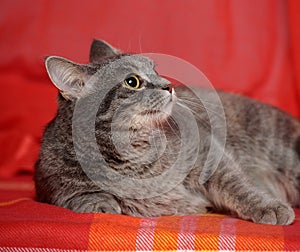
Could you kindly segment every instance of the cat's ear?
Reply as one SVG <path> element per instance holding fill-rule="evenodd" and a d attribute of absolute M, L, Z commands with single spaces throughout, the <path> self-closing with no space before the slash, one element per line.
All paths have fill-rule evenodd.
<path fill-rule="evenodd" d="M 61 57 L 53 56 L 48 56 L 45 61 L 46 68 L 49 76 L 54 85 L 58 88 L 63 97 L 68 100 L 72 100 L 80 98 L 82 95 L 84 87 L 86 82 L 89 78 L 88 69 L 88 65 L 80 65 L 68 60 Z"/>
<path fill-rule="evenodd" d="M 91 63 L 98 63 L 100 62 L 102 58 L 115 56 L 122 53 L 121 51 L 115 48 L 106 42 L 101 40 L 98 40 L 94 39 L 91 45 L 90 50 L 90 54 L 89 58 Z"/>

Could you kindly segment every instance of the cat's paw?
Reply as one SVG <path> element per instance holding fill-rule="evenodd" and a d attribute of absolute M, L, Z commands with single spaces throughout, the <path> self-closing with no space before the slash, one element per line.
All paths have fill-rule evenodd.
<path fill-rule="evenodd" d="M 250 218 L 256 223 L 266 224 L 279 225 L 287 225 L 292 224 L 295 218 L 295 214 L 293 210 L 289 205 L 282 202 L 278 200 L 273 200 L 271 201 L 266 203 L 262 206 L 258 206 L 251 209 L 251 213 Z"/>
<path fill-rule="evenodd" d="M 104 213 L 117 214 L 121 214 L 121 208 L 119 204 L 111 195 L 103 194 L 102 193 L 98 194 L 94 194 L 82 195 L 72 198 L 72 200 L 68 202 L 68 206 L 65 206 L 68 208 L 76 212 L 85 213 Z"/>
<path fill-rule="evenodd" d="M 92 202 L 90 203 L 86 203 L 79 206 L 74 209 L 73 210 L 77 212 L 94 213 L 104 213 L 117 214 L 121 214 L 121 209 L 119 205 L 117 203 L 113 202 L 107 202 L 109 203 L 103 202 Z"/>

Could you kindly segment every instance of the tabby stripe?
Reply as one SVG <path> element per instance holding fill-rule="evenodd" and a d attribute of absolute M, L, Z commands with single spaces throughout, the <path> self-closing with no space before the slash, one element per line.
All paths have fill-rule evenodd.
<path fill-rule="evenodd" d="M 97 114 L 100 113 L 104 115 L 108 113 L 111 105 L 111 102 L 115 99 L 116 93 L 119 87 L 118 85 L 116 86 L 109 90 L 109 91 L 104 98 L 102 102 L 102 105 L 99 109 L 97 113 Z M 102 106 L 104 105 L 105 103 L 105 106 Z"/>

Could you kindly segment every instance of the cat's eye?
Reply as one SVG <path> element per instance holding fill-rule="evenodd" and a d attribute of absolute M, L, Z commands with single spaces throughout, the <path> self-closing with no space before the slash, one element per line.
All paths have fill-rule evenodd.
<path fill-rule="evenodd" d="M 131 75 L 124 80 L 126 81 L 124 81 L 127 86 L 131 88 L 136 89 L 140 88 L 140 87 L 142 83 L 139 77 L 135 75 Z"/>

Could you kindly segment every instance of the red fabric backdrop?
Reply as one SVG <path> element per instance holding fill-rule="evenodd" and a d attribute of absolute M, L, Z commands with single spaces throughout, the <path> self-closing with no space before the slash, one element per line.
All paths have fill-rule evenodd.
<path fill-rule="evenodd" d="M 93 37 L 106 40 L 125 51 L 142 52 L 156 52 L 174 55 L 189 61 L 205 73 L 215 87 L 244 94 L 280 107 L 296 116 L 300 116 L 300 52 L 299 19 L 300 2 L 296 0 L 242 0 L 191 0 L 187 1 L 171 0 L 160 1 L 132 0 L 88 0 L 84 1 L 74 0 L 42 0 L 31 2 L 24 0 L 1 0 L 0 5 L 1 12 L 0 17 L 0 83 L 1 87 L 0 98 L 0 177 L 12 177 L 20 170 L 31 171 L 36 157 L 43 125 L 53 117 L 55 110 L 56 91 L 48 79 L 43 64 L 43 57 L 47 55 L 60 55 L 82 63 L 87 62 L 89 46 Z"/>

